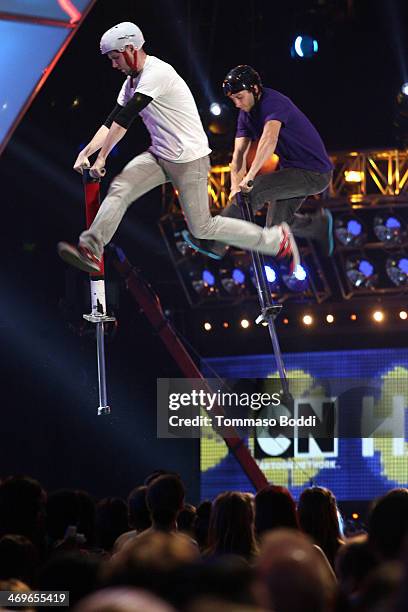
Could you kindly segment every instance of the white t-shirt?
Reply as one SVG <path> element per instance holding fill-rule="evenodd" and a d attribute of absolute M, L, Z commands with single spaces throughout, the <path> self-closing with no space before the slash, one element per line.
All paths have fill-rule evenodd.
<path fill-rule="evenodd" d="M 153 56 L 147 56 L 142 70 L 138 76 L 133 79 L 133 88 L 131 76 L 127 77 L 122 87 L 117 100 L 119 105 L 125 106 L 137 91 L 154 99 L 139 113 L 150 134 L 152 142 L 149 150 L 159 157 L 169 161 L 183 163 L 196 160 L 207 155 L 211 152 L 192 93 L 185 82 L 177 73 L 171 65 Z"/>

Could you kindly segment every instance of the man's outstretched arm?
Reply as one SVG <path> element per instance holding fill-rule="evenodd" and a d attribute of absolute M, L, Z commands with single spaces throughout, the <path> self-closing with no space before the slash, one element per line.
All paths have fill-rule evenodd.
<path fill-rule="evenodd" d="M 241 188 L 245 189 L 249 181 L 253 181 L 261 168 L 270 158 L 275 151 L 278 140 L 280 128 L 281 128 L 281 122 L 276 120 L 271 120 L 266 122 L 260 139 L 258 145 L 255 157 L 246 175 L 240 184 Z"/>
<path fill-rule="evenodd" d="M 233 157 L 230 165 L 231 179 L 231 189 L 229 199 L 232 200 L 236 193 L 240 191 L 239 184 L 245 175 L 247 170 L 246 165 L 246 160 L 251 142 L 248 137 L 239 137 L 235 139 Z"/>

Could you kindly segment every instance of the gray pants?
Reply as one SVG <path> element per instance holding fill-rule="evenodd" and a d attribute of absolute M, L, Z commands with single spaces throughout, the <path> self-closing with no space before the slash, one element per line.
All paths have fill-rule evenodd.
<path fill-rule="evenodd" d="M 328 187 L 333 173 L 322 173 L 296 168 L 286 168 L 281 170 L 256 177 L 250 198 L 252 207 L 255 212 L 263 207 L 268 202 L 267 226 L 278 225 L 284 221 L 288 223 L 294 236 L 311 239 L 316 238 L 321 230 L 321 219 L 315 215 L 304 215 L 296 214 L 306 197 L 320 193 Z M 240 207 L 234 201 L 220 213 L 224 216 L 235 218 L 241 218 Z"/>
<path fill-rule="evenodd" d="M 102 255 L 104 246 L 111 240 L 130 204 L 155 187 L 170 181 L 177 190 L 180 203 L 189 229 L 194 237 L 220 241 L 243 249 L 254 250 L 273 255 L 278 252 L 282 235 L 280 227 L 263 228 L 238 218 L 219 216 L 212 217 L 210 212 L 207 187 L 210 164 L 208 156 L 186 163 L 176 163 L 157 158 L 147 151 L 133 159 L 113 181 L 91 227 L 80 235 L 80 244 L 87 247 L 99 257 Z"/>

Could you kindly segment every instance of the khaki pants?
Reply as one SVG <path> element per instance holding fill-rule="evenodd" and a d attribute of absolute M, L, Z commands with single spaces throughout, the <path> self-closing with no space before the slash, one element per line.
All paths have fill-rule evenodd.
<path fill-rule="evenodd" d="M 163 160 L 147 151 L 134 158 L 112 182 L 108 192 L 90 228 L 80 235 L 80 244 L 87 247 L 98 256 L 102 255 L 104 246 L 111 240 L 129 206 L 140 197 L 152 189 L 167 182 L 171 182 L 178 192 L 181 205 L 189 231 L 197 238 L 215 240 L 248 250 L 257 250 L 266 254 L 274 255 L 278 252 L 281 238 L 280 227 L 262 228 L 255 224 L 240 219 L 224 217 L 220 215 L 212 217 L 209 209 L 208 190 L 208 174 L 210 166 L 208 156 L 187 163 L 176 163 Z"/>

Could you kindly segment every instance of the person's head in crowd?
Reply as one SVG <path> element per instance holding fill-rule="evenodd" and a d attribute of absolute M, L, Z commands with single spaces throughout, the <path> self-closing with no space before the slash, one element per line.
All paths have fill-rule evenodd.
<path fill-rule="evenodd" d="M 401 555 L 408 532 L 408 489 L 404 488 L 398 488 L 390 491 L 376 501 L 370 513 L 368 526 L 369 540 L 379 558 L 383 560 L 387 560 L 398 559 Z"/>
<path fill-rule="evenodd" d="M 250 563 L 242 557 L 234 555 L 224 555 L 217 557 L 209 557 L 199 564 L 191 565 L 185 572 L 183 607 L 209 598 L 224 602 L 227 607 L 228 604 L 235 605 L 255 605 L 255 594 L 254 585 L 255 573 Z"/>
<path fill-rule="evenodd" d="M 8 534 L 16 534 L 25 536 L 38 546 L 42 547 L 44 528 L 45 507 L 46 495 L 39 482 L 36 480 L 27 476 L 11 476 L 0 482 L 0 536 Z"/>
<path fill-rule="evenodd" d="M 78 532 L 84 535 L 87 548 L 91 548 L 95 546 L 96 540 L 96 504 L 93 498 L 85 491 L 81 490 L 77 490 L 76 493 L 78 501 L 79 511 L 79 517 Z"/>
<path fill-rule="evenodd" d="M 343 543 L 341 535 L 339 519 L 339 512 L 334 494 L 327 488 L 315 486 L 305 489 L 300 496 L 298 506 L 298 516 L 301 529 L 313 539 L 315 543 L 322 548 L 330 563 L 334 568 L 336 554 L 339 548 Z"/>
<path fill-rule="evenodd" d="M 313 544 L 309 537 L 299 531 L 288 529 L 277 529 L 264 535 L 261 540 L 260 553 L 257 564 L 258 581 L 257 585 L 258 601 L 262 608 L 276 612 L 329 612 L 334 604 L 336 589 L 335 578 L 326 559 Z"/>
<path fill-rule="evenodd" d="M 145 486 L 149 486 L 153 481 L 154 480 L 161 476 L 167 475 L 176 476 L 180 479 L 181 479 L 180 475 L 178 473 L 171 471 L 163 469 L 157 469 L 152 472 L 145 478 L 144 483 Z"/>
<path fill-rule="evenodd" d="M 257 551 L 257 547 L 254 532 L 254 515 L 252 503 L 248 496 L 243 493 L 237 492 L 226 492 L 217 496 L 212 506 L 209 528 L 208 545 L 207 554 L 212 555 L 235 554 L 249 560 L 253 558 Z"/>
<path fill-rule="evenodd" d="M 255 499 L 255 531 L 258 538 L 267 531 L 278 528 L 289 528 L 298 529 L 298 519 L 297 515 L 296 504 L 288 489 L 282 486 L 268 485 L 256 494 Z"/>
<path fill-rule="evenodd" d="M 52 544 L 55 545 L 63 541 L 66 535 L 68 528 L 78 528 L 80 517 L 80 505 L 77 494 L 74 490 L 66 489 L 60 489 L 48 495 L 46 510 L 46 516 L 47 534 Z"/>
<path fill-rule="evenodd" d="M 175 612 L 171 606 L 150 593 L 128 587 L 114 588 L 101 590 L 85 598 L 76 605 L 73 612 Z"/>
<path fill-rule="evenodd" d="M 158 477 L 152 480 L 148 487 L 146 495 L 146 501 L 151 517 L 152 523 L 152 527 L 157 530 L 170 531 L 177 529 L 177 517 L 184 504 L 185 491 L 183 483 L 177 475 L 166 474 Z"/>
<path fill-rule="evenodd" d="M 360 534 L 347 541 L 339 550 L 336 560 L 335 568 L 339 583 L 339 596 L 342 602 L 342 608 L 347 609 L 352 606 L 358 595 L 365 580 L 369 573 L 375 569 L 378 564 L 376 557 L 370 545 L 366 534 Z"/>
<path fill-rule="evenodd" d="M 177 525 L 179 531 L 188 535 L 191 537 L 194 537 L 194 526 L 196 518 L 196 507 L 190 504 L 185 503 L 179 513 L 177 517 Z"/>
<path fill-rule="evenodd" d="M 132 490 L 128 497 L 128 508 L 129 526 L 137 532 L 139 533 L 147 529 L 151 526 L 151 520 L 149 510 L 146 501 L 147 485 L 143 486 L 138 486 Z"/>
<path fill-rule="evenodd" d="M 36 548 L 32 542 L 25 536 L 10 534 L 0 538 L 0 580 L 17 579 L 33 587 L 36 582 L 37 569 L 39 562 L 39 556 Z"/>
<path fill-rule="evenodd" d="M 389 561 L 381 564 L 369 574 L 363 584 L 358 597 L 354 603 L 352 610 L 356 612 L 400 612 L 396 609 L 402 577 L 402 567 L 400 563 L 396 561 Z M 406 607 L 400 611 L 406 612 Z"/>
<path fill-rule="evenodd" d="M 127 531 L 129 527 L 128 522 L 128 511 L 126 503 L 123 499 L 116 497 L 111 497 L 101 500 L 96 507 L 96 522 L 97 544 L 106 551 L 111 551 L 118 537 Z"/>
<path fill-rule="evenodd" d="M 208 546 L 208 534 L 212 505 L 211 501 L 205 500 L 197 507 L 196 514 L 196 519 L 194 525 L 194 538 L 197 542 L 200 550 L 203 552 Z"/>
<path fill-rule="evenodd" d="M 105 586 L 119 586 L 128 585 L 149 591 L 173 604 L 177 599 L 184 587 L 183 571 L 193 562 L 197 560 L 199 555 L 198 548 L 190 538 L 176 532 L 169 532 L 150 530 L 146 530 L 123 546 L 104 567 L 102 582 Z"/>
<path fill-rule="evenodd" d="M 101 561 L 96 555 L 76 551 L 68 552 L 56 553 L 44 564 L 40 570 L 38 580 L 38 589 L 44 591 L 69 591 L 70 595 L 70 606 L 72 606 L 82 598 L 96 590 L 98 586 L 98 579 Z"/>

